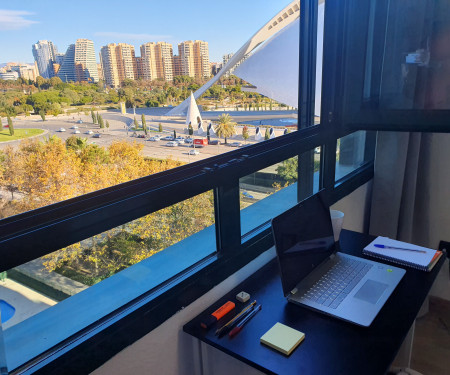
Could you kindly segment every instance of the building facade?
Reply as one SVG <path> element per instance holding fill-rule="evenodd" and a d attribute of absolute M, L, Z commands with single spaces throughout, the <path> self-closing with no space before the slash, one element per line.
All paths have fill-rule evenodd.
<path fill-rule="evenodd" d="M 77 82 L 81 81 L 90 82 L 98 82 L 99 78 L 95 53 L 94 44 L 92 40 L 84 39 L 77 39 L 76 43 L 69 46 L 67 50 L 57 75 L 62 81 L 67 82 L 72 81 Z"/>
<path fill-rule="evenodd" d="M 196 78 L 206 78 L 210 77 L 209 47 L 207 42 L 196 40 L 194 41 L 185 41 L 178 44 L 178 49 L 181 66 L 181 74 L 184 75 Z"/>
<path fill-rule="evenodd" d="M 156 62 L 157 60 L 156 43 L 152 42 L 144 44 L 140 46 L 141 57 L 142 61 L 142 79 L 147 80 L 153 80 L 157 79 L 157 66 Z"/>
<path fill-rule="evenodd" d="M 104 78 L 107 85 L 113 87 L 119 87 L 125 79 L 129 79 L 134 80 L 138 78 L 137 64 L 134 47 L 130 44 L 120 43 L 119 44 L 111 43 L 101 48 L 100 55 L 101 66 L 102 66 Z"/>
<path fill-rule="evenodd" d="M 33 55 L 38 67 L 39 75 L 46 79 L 50 78 L 54 76 L 53 62 L 55 62 L 57 52 L 57 48 L 51 41 L 45 40 L 39 40 L 37 43 L 32 45 L 32 49 Z"/>

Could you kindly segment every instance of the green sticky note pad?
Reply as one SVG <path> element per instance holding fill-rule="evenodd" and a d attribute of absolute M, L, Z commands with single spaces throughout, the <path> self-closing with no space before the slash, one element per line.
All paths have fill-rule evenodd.
<path fill-rule="evenodd" d="M 277 322 L 274 326 L 261 337 L 260 342 L 272 348 L 277 350 L 286 355 L 290 355 L 295 348 L 303 341 L 305 337 L 304 333 L 287 326 Z"/>

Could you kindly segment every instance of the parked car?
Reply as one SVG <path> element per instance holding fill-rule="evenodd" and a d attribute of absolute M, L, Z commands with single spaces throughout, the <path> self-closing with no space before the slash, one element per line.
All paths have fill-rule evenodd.
<path fill-rule="evenodd" d="M 93 135 L 93 138 L 100 138 L 101 136 L 101 134 L 99 133 L 97 133 Z"/>
<path fill-rule="evenodd" d="M 197 150 L 195 149 L 194 149 L 193 149 L 189 151 L 189 155 L 197 155 L 201 153 Z"/>
<path fill-rule="evenodd" d="M 175 139 L 175 141 L 179 142 L 183 142 L 185 138 L 181 136 L 177 136 Z"/>
<path fill-rule="evenodd" d="M 208 144 L 208 142 L 206 138 L 202 139 L 194 139 L 193 143 L 196 145 L 202 145 L 204 146 Z"/>
<path fill-rule="evenodd" d="M 191 138 L 186 138 L 185 140 L 184 138 L 184 143 L 191 144 L 193 143 L 193 139 Z"/>
<path fill-rule="evenodd" d="M 80 131 L 78 130 L 76 130 L 72 133 L 75 134 L 80 134 Z"/>
<path fill-rule="evenodd" d="M 161 139 L 161 140 L 170 141 L 174 141 L 174 138 L 171 136 L 166 136 L 162 138 Z"/>
<path fill-rule="evenodd" d="M 136 137 L 139 138 L 145 138 L 145 135 L 144 134 L 140 134 Z"/>
<path fill-rule="evenodd" d="M 231 147 L 241 147 L 242 145 L 242 143 L 238 142 L 233 142 L 228 145 Z"/>
<path fill-rule="evenodd" d="M 210 140 L 209 143 L 209 145 L 219 145 L 221 144 L 220 140 Z"/>
<path fill-rule="evenodd" d="M 78 124 L 82 124 L 83 122 L 81 119 L 77 121 Z"/>
<path fill-rule="evenodd" d="M 62 127 L 57 131 L 61 132 L 65 132 L 66 130 L 66 129 Z"/>
<path fill-rule="evenodd" d="M 171 141 L 167 142 L 165 146 L 170 147 L 174 147 L 178 146 L 178 142 L 174 141 Z"/>
<path fill-rule="evenodd" d="M 72 129 L 78 129 L 78 127 L 79 126 L 75 125 L 70 128 Z"/>
<path fill-rule="evenodd" d="M 89 130 L 84 133 L 90 135 L 94 134 L 95 133 L 91 130 Z"/>
<path fill-rule="evenodd" d="M 201 144 L 193 144 L 189 147 L 196 148 L 202 148 L 205 146 Z"/>
<path fill-rule="evenodd" d="M 158 141 L 161 139 L 157 136 L 153 136 L 149 138 L 148 141 L 155 141 L 153 142 Z"/>

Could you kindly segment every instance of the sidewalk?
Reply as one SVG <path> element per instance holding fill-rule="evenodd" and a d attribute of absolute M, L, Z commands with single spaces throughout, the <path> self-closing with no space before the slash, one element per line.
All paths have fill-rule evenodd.
<path fill-rule="evenodd" d="M 1 325 L 4 330 L 14 325 L 19 323 L 57 303 L 57 302 L 27 287 L 12 280 L 8 279 L 7 280 L 0 282 L 0 298 L 6 301 L 16 309 L 14 316 L 7 322 Z"/>

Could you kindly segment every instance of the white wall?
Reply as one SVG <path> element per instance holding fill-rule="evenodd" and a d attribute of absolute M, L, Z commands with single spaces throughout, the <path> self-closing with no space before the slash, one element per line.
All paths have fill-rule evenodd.
<path fill-rule="evenodd" d="M 235 374 L 256 375 L 262 374 L 245 364 L 202 343 L 203 371 L 200 367 L 199 352 L 200 347 L 198 342 L 182 331 L 183 325 L 189 321 L 254 272 L 276 256 L 274 249 L 270 249 L 252 262 L 231 276 L 197 300 L 173 316 L 163 324 L 144 337 L 122 351 L 91 374 L 95 375 L 136 374 L 188 375 L 201 374 L 227 375 L 231 373 Z M 336 203 L 335 208 L 341 210 L 346 214 L 344 228 L 362 232 L 367 223 L 371 186 L 371 182 L 359 188 L 347 197 Z"/>

